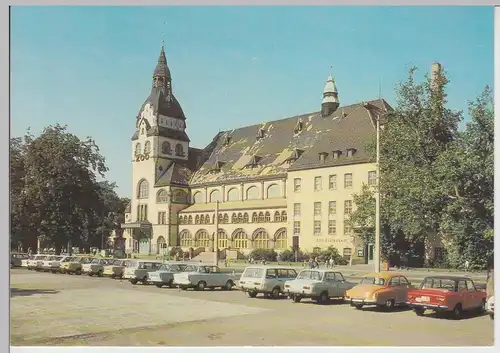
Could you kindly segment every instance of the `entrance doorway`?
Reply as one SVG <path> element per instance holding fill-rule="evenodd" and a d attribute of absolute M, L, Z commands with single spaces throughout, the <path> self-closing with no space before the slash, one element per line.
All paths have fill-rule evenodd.
<path fill-rule="evenodd" d="M 374 244 L 369 244 L 366 246 L 367 262 L 369 264 L 373 264 L 374 262 Z"/>

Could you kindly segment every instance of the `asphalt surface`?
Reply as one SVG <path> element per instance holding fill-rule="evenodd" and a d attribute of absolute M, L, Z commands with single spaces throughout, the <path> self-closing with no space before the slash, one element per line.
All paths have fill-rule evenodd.
<path fill-rule="evenodd" d="M 430 313 L 421 318 L 405 308 L 397 309 L 393 312 L 381 312 L 368 307 L 358 311 L 342 302 L 333 301 L 327 305 L 319 305 L 306 300 L 296 304 L 287 299 L 275 300 L 260 298 L 251 299 L 239 291 L 183 291 L 146 285 L 133 285 L 126 281 L 84 276 L 76 276 L 36 272 L 13 268 L 11 272 L 11 345 L 82 345 L 127 346 L 239 346 L 243 345 L 266 346 L 302 346 L 306 345 L 319 346 L 484 346 L 493 345 L 493 323 L 488 316 L 466 315 L 464 319 L 456 321 L 440 317 Z"/>

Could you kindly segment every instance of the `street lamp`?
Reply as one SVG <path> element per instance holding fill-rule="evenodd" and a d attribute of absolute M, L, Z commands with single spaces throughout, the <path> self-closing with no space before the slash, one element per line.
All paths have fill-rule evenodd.
<path fill-rule="evenodd" d="M 376 122 L 376 181 L 377 179 L 376 187 L 375 202 L 376 200 L 375 209 L 375 248 L 374 250 L 375 272 L 378 273 L 380 272 L 380 260 L 381 256 L 380 241 L 380 165 L 379 161 L 380 157 L 380 117 L 381 116 L 377 115 Z"/>

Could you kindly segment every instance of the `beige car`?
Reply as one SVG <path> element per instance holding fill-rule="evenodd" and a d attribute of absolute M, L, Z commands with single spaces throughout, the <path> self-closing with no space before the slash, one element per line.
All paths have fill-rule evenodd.
<path fill-rule="evenodd" d="M 124 271 L 129 261 L 129 260 L 114 259 L 104 266 L 104 270 L 103 272 L 104 276 L 108 276 L 112 278 L 119 278 L 121 279 L 123 277 Z"/>
<path fill-rule="evenodd" d="M 131 260 L 125 269 L 124 273 L 123 278 L 127 279 L 134 285 L 140 282 L 143 284 L 148 284 L 148 274 L 155 271 L 160 268 L 163 262 L 156 260 Z"/>
<path fill-rule="evenodd" d="M 102 277 L 104 274 L 104 266 L 109 264 L 108 263 L 112 261 L 109 259 L 100 259 L 94 258 L 93 260 L 88 263 L 86 263 L 82 264 L 82 273 L 91 276 L 98 275 L 96 276 Z"/>
<path fill-rule="evenodd" d="M 270 297 L 277 300 L 284 291 L 284 286 L 286 281 L 294 280 L 297 275 L 296 269 L 289 267 L 275 266 L 257 265 L 253 265 L 246 268 L 240 278 L 238 284 L 241 290 L 247 293 L 250 298 L 255 298 L 258 293 L 263 293 L 265 297 Z"/>

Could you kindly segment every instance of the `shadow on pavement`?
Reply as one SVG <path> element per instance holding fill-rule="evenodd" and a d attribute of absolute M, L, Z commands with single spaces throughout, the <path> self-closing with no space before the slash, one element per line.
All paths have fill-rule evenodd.
<path fill-rule="evenodd" d="M 373 306 L 368 306 L 370 307 L 365 307 L 359 310 L 360 311 L 372 312 L 385 313 L 389 314 L 391 313 L 395 313 L 409 311 L 411 310 L 411 308 L 407 306 L 397 306 L 390 310 L 386 310 L 382 308 L 380 308 Z"/>
<path fill-rule="evenodd" d="M 27 296 L 43 294 L 56 294 L 60 292 L 55 290 L 34 289 L 25 289 L 11 288 L 11 297 L 22 296 Z"/>
<path fill-rule="evenodd" d="M 445 320 L 456 320 L 448 313 L 439 313 L 427 311 L 424 315 L 425 319 L 426 318 Z M 484 312 L 479 313 L 478 311 L 470 310 L 471 311 L 466 311 L 462 312 L 462 314 L 460 318 L 460 320 L 465 320 L 486 316 L 488 316 L 488 313 Z"/>

